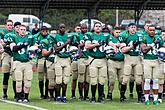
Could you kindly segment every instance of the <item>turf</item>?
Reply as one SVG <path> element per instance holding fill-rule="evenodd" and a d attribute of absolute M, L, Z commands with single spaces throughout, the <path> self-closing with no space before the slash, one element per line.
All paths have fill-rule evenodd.
<path fill-rule="evenodd" d="M 129 91 L 128 89 L 126 95 L 128 99 L 126 102 L 122 103 L 119 102 L 119 93 L 117 87 L 117 83 L 113 94 L 113 101 L 110 101 L 106 100 L 104 104 L 98 104 L 100 103 L 92 104 L 88 102 L 90 101 L 81 101 L 77 99 L 73 100 L 70 100 L 71 92 L 70 85 L 69 83 L 67 94 L 67 98 L 69 102 L 70 103 L 64 104 L 60 104 L 53 101 L 44 100 L 40 100 L 39 98 L 39 94 L 38 83 L 37 74 L 34 74 L 33 80 L 32 82 L 32 86 L 30 94 L 30 101 L 32 101 L 28 104 L 31 105 L 44 108 L 50 110 L 54 110 L 52 109 L 59 110 L 109 110 L 143 110 L 141 109 L 150 110 L 165 110 L 165 103 L 163 103 L 158 106 L 156 106 L 152 104 L 148 106 L 145 105 L 141 103 L 137 103 L 136 98 L 136 94 L 134 89 L 134 99 L 129 100 L 128 95 L 129 97 Z M 0 101 L 0 110 L 34 110 L 29 108 L 11 104 L 5 103 Z M 9 85 L 10 83 L 8 92 L 9 100 L 13 101 L 13 93 L 11 79 L 9 83 Z M 2 74 L 0 74 L 1 83 L 0 87 L 1 89 L 0 94 L 2 97 Z M 105 86 L 105 94 L 107 94 L 107 86 Z M 76 96 L 78 97 L 78 92 L 77 90 Z"/>

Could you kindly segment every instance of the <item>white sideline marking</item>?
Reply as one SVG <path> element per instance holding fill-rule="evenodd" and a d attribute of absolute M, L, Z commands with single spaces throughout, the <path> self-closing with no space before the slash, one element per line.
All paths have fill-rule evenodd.
<path fill-rule="evenodd" d="M 41 108 L 36 106 L 28 105 L 23 103 L 19 103 L 12 101 L 0 99 L 0 101 L 12 104 L 17 105 L 24 106 L 25 107 L 32 108 L 38 110 L 49 110 L 47 109 Z"/>

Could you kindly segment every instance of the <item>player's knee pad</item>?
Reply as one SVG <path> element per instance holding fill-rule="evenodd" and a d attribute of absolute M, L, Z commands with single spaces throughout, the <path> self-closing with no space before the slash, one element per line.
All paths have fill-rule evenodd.
<path fill-rule="evenodd" d="M 55 79 L 51 78 L 50 80 L 49 78 L 49 87 L 54 87 L 55 85 Z"/>
<path fill-rule="evenodd" d="M 109 74 L 108 78 L 111 84 L 114 84 L 116 80 L 116 75 L 114 74 Z"/>
<path fill-rule="evenodd" d="M 82 74 L 78 76 L 78 82 L 83 83 L 85 79 L 84 77 L 86 77 Z"/>
<path fill-rule="evenodd" d="M 63 84 L 64 82 L 64 84 L 68 84 L 70 79 L 70 76 L 64 76 Z"/>
<path fill-rule="evenodd" d="M 3 81 L 3 85 L 8 85 L 8 81 L 9 79 L 10 73 L 4 73 Z"/>
<path fill-rule="evenodd" d="M 31 80 L 26 80 L 25 82 L 24 80 L 24 85 L 25 87 L 30 88 L 31 86 Z"/>
<path fill-rule="evenodd" d="M 24 72 L 24 78 L 25 76 L 24 80 L 26 80 L 31 81 L 33 77 L 33 73 L 31 69 L 29 72 L 28 70 L 25 74 Z"/>
<path fill-rule="evenodd" d="M 124 73 L 122 74 L 129 76 L 130 76 L 132 71 L 130 70 L 132 69 L 131 65 L 125 65 L 124 68 Z"/>
<path fill-rule="evenodd" d="M 152 80 L 148 79 L 145 79 L 144 86 L 144 90 L 150 90 L 150 81 Z"/>
<path fill-rule="evenodd" d="M 2 64 L 2 71 L 3 73 L 7 73 L 10 72 L 10 66 L 7 64 Z"/>
<path fill-rule="evenodd" d="M 138 75 L 135 79 L 137 85 L 138 84 L 142 84 L 142 76 Z"/>
<path fill-rule="evenodd" d="M 16 87 L 21 88 L 22 86 L 22 81 L 18 81 L 17 79 L 16 83 Z"/>
<path fill-rule="evenodd" d="M 37 68 L 37 72 L 44 72 L 44 64 L 40 63 L 39 63 Z"/>
<path fill-rule="evenodd" d="M 107 78 L 102 76 L 100 77 L 99 78 L 99 82 L 101 85 L 105 85 L 104 84 Z"/>
<path fill-rule="evenodd" d="M 159 89 L 159 80 L 157 79 L 153 79 L 153 89 Z"/>
<path fill-rule="evenodd" d="M 75 61 L 71 63 L 71 71 L 78 71 L 78 63 L 79 62 Z"/>
<path fill-rule="evenodd" d="M 130 75 L 123 75 L 123 78 L 122 83 L 127 84 L 127 83 L 130 79 Z"/>
<path fill-rule="evenodd" d="M 97 77 L 90 77 L 90 81 L 91 85 L 96 85 L 97 83 Z"/>
<path fill-rule="evenodd" d="M 90 83 L 90 76 L 87 74 L 85 77 L 84 81 L 88 83 Z"/>
<path fill-rule="evenodd" d="M 56 83 L 57 84 L 62 84 L 62 76 L 56 76 L 56 81 L 55 79 Z"/>
<path fill-rule="evenodd" d="M 55 79 L 55 72 L 52 70 L 47 70 L 47 79 Z"/>
<path fill-rule="evenodd" d="M 78 71 L 72 71 L 72 80 L 77 80 L 78 78 Z"/>
<path fill-rule="evenodd" d="M 136 68 L 134 67 L 137 75 L 142 76 L 143 74 L 143 68 L 142 64 L 138 64 L 137 63 Z"/>
<path fill-rule="evenodd" d="M 82 64 L 79 64 L 78 67 L 78 74 L 85 74 L 86 70 L 86 65 Z"/>
<path fill-rule="evenodd" d="M 14 74 L 16 81 L 22 81 L 23 77 L 22 72 L 20 71 L 15 71 L 15 74 Z"/>
<path fill-rule="evenodd" d="M 164 79 L 162 78 L 163 79 L 159 79 L 159 85 L 164 84 Z"/>
<path fill-rule="evenodd" d="M 38 80 L 41 80 L 39 81 L 44 80 L 44 73 L 42 72 L 38 72 Z"/>

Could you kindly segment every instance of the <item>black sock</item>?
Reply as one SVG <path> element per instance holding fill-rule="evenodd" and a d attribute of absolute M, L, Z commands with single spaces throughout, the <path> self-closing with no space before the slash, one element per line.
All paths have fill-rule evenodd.
<path fill-rule="evenodd" d="M 138 97 L 138 100 L 140 100 L 142 96 L 142 85 L 141 84 L 139 85 L 136 84 L 136 89 Z"/>
<path fill-rule="evenodd" d="M 53 98 L 54 96 L 53 91 L 54 93 L 54 89 L 49 89 L 50 97 Z"/>
<path fill-rule="evenodd" d="M 75 90 L 72 90 L 72 97 L 75 97 Z"/>
<path fill-rule="evenodd" d="M 134 82 L 129 82 L 129 84 L 130 94 L 133 94 L 134 84 Z"/>
<path fill-rule="evenodd" d="M 57 84 L 56 87 L 56 96 L 59 97 L 60 95 L 61 84 Z"/>
<path fill-rule="evenodd" d="M 104 91 L 104 85 L 102 85 L 102 96 L 106 97 L 105 96 Z"/>
<path fill-rule="evenodd" d="M 55 94 L 55 98 L 57 98 L 57 91 L 56 87 L 54 88 Z"/>
<path fill-rule="evenodd" d="M 40 95 L 43 96 L 44 94 L 43 95 L 43 90 L 44 82 L 43 81 L 39 81 L 39 85 Z"/>
<path fill-rule="evenodd" d="M 84 97 L 86 98 L 88 96 L 89 88 L 89 83 L 85 82 L 84 85 Z"/>
<path fill-rule="evenodd" d="M 63 82 L 62 87 L 62 97 L 65 97 L 66 96 L 67 84 L 64 84 Z"/>
<path fill-rule="evenodd" d="M 3 94 L 6 95 L 7 95 L 7 92 L 8 84 L 10 73 L 8 72 L 9 73 L 4 73 L 3 76 Z"/>
<path fill-rule="evenodd" d="M 99 97 L 102 97 L 103 95 L 103 91 L 104 85 L 101 85 L 99 82 L 98 87 L 98 93 Z"/>
<path fill-rule="evenodd" d="M 5 88 L 3 88 L 3 91 L 4 95 L 7 95 L 7 89 Z"/>
<path fill-rule="evenodd" d="M 48 89 L 49 81 L 50 80 L 46 79 L 45 84 L 45 96 L 48 96 Z"/>
<path fill-rule="evenodd" d="M 16 81 L 13 81 L 13 85 L 14 97 L 16 97 Z"/>
<path fill-rule="evenodd" d="M 66 95 L 66 90 L 62 90 L 62 97 L 65 97 Z"/>
<path fill-rule="evenodd" d="M 158 99 L 162 99 L 162 93 L 158 93 Z"/>
<path fill-rule="evenodd" d="M 95 97 L 97 85 L 91 85 L 91 87 L 92 97 Z"/>
<path fill-rule="evenodd" d="M 163 93 L 165 93 L 165 83 L 164 81 L 163 89 Z"/>
<path fill-rule="evenodd" d="M 83 83 L 78 82 L 79 95 L 82 96 L 83 96 Z"/>
<path fill-rule="evenodd" d="M 124 98 L 126 89 L 126 85 L 121 84 L 121 88 L 120 93 L 121 97 Z"/>
<path fill-rule="evenodd" d="M 29 93 L 25 93 L 25 99 L 28 99 Z"/>
<path fill-rule="evenodd" d="M 20 99 L 21 99 L 21 92 L 17 92 L 16 95 L 17 98 Z"/>

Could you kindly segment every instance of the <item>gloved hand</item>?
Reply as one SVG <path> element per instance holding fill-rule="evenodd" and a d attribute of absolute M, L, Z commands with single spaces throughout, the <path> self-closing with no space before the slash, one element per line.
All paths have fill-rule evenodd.
<path fill-rule="evenodd" d="M 103 39 L 103 41 L 99 40 L 98 42 L 100 46 L 105 44 L 106 43 Z"/>
<path fill-rule="evenodd" d="M 138 45 L 138 42 L 137 41 L 133 41 L 133 46 L 135 49 Z"/>
<path fill-rule="evenodd" d="M 50 47 L 48 50 L 52 53 L 53 51 L 54 53 L 54 47 Z"/>
<path fill-rule="evenodd" d="M 28 42 L 24 42 L 23 45 L 23 47 L 26 47 L 30 44 Z"/>
<path fill-rule="evenodd" d="M 69 37 L 66 41 L 67 44 L 70 44 L 71 42 L 70 38 Z"/>

